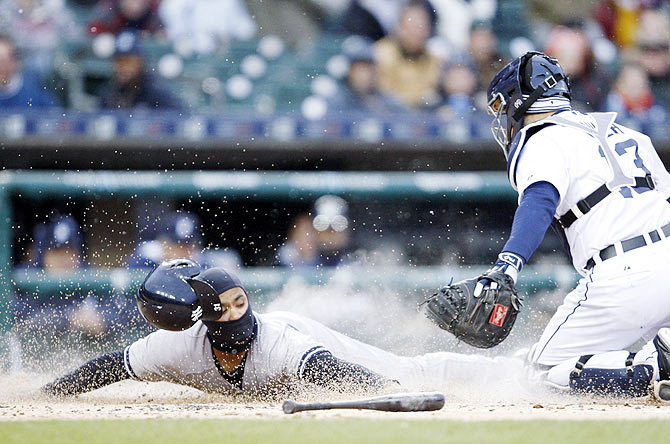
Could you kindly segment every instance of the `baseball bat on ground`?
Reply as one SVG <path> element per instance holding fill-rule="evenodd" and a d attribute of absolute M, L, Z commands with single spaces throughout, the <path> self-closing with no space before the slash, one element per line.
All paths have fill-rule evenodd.
<path fill-rule="evenodd" d="M 441 409 L 445 403 L 445 398 L 443 394 L 438 392 L 418 392 L 416 393 L 400 393 L 356 400 L 321 402 L 313 402 L 301 403 L 290 400 L 286 400 L 282 406 L 284 413 L 290 414 L 302 411 L 313 410 L 344 409 L 363 409 L 396 412 L 405 412 L 432 411 Z"/>

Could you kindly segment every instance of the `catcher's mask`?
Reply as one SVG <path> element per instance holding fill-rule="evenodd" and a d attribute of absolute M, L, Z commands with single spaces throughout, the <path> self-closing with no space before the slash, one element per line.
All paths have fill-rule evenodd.
<path fill-rule="evenodd" d="M 510 145 L 523 126 L 525 114 L 565 110 L 570 109 L 570 91 L 569 82 L 557 59 L 540 52 L 532 51 L 510 62 L 495 75 L 488 88 L 488 98 L 487 111 L 493 118 L 491 129 L 495 140 L 502 148 L 507 159 Z"/>

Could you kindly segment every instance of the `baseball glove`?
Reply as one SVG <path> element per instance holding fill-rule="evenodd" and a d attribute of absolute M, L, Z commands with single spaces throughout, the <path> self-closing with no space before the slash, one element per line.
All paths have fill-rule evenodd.
<path fill-rule="evenodd" d="M 439 327 L 452 333 L 458 338 L 471 345 L 481 348 L 490 348 L 496 346 L 508 336 L 515 322 L 521 303 L 511 277 L 501 271 L 489 271 L 478 277 L 458 282 L 442 288 L 423 303 L 427 317 L 436 323 Z M 487 279 L 492 283 L 478 297 L 474 297 L 474 290 L 477 282 L 482 279 Z"/>

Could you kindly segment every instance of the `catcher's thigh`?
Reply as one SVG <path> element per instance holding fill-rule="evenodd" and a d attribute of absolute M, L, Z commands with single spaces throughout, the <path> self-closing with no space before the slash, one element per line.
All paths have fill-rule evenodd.
<path fill-rule="evenodd" d="M 668 275 L 667 265 L 670 261 L 670 248 L 666 247 L 667 242 L 660 243 L 631 251 L 596 265 L 591 271 L 566 298 L 548 324 L 541 338 L 535 345 L 529 358 L 531 363 L 547 366 L 553 366 L 584 355 L 594 355 L 616 350 L 626 350 L 641 338 L 649 341 L 661 327 L 670 326 L 670 293 L 667 289 Z"/>

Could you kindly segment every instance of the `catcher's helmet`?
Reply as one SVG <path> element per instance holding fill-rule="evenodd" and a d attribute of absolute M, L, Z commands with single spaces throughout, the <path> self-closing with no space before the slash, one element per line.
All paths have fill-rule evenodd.
<path fill-rule="evenodd" d="M 509 146 L 522 127 L 525 114 L 530 113 L 538 113 L 570 109 L 570 91 L 569 82 L 557 59 L 540 52 L 531 51 L 510 62 L 495 75 L 488 88 L 488 111 L 494 118 L 491 127 L 495 140 L 502 148 L 507 158 L 509 151 Z M 506 115 L 506 125 L 502 121 L 502 117 Z"/>
<path fill-rule="evenodd" d="M 200 265 L 189 259 L 176 259 L 162 263 L 148 274 L 138 291 L 137 300 L 138 307 L 144 318 L 158 328 L 175 331 L 184 330 L 195 324 L 199 319 L 208 320 L 217 320 L 221 316 L 219 296 L 210 284 L 198 278 L 203 270 Z"/>

